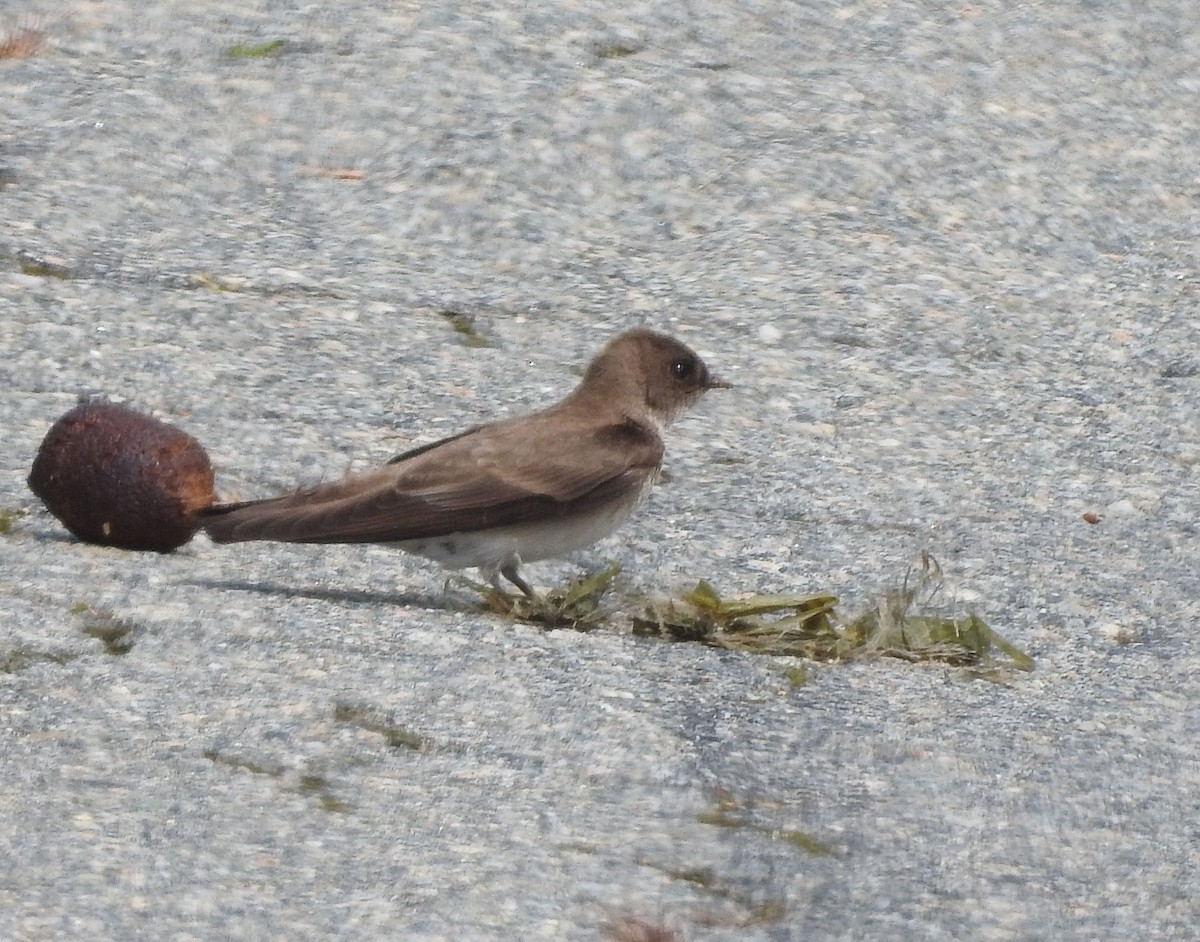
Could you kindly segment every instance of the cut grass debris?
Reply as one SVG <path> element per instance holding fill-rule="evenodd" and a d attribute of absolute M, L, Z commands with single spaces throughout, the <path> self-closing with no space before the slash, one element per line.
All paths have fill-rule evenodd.
<path fill-rule="evenodd" d="M 203 750 L 203 756 L 215 764 L 256 775 L 262 775 L 279 780 L 289 779 L 288 770 L 280 763 L 259 760 L 213 747 Z M 306 797 L 314 797 L 322 810 L 334 813 L 349 813 L 354 810 L 354 806 L 336 796 L 328 779 L 320 774 L 307 773 L 299 775 L 290 790 Z"/>
<path fill-rule="evenodd" d="M 17 646 L 0 651 L 0 674 L 17 674 L 38 664 L 49 663 L 61 666 L 77 658 L 78 654 L 45 651 L 23 646 Z"/>
<path fill-rule="evenodd" d="M 107 654 L 115 656 L 122 656 L 129 653 L 134 646 L 133 625 L 104 609 L 98 609 L 86 603 L 78 603 L 69 611 L 83 620 L 80 630 L 84 635 L 98 640 L 102 643 Z"/>
<path fill-rule="evenodd" d="M 849 658 L 853 647 L 838 631 L 831 616 L 837 603 L 836 597 L 826 594 L 783 594 L 757 595 L 737 600 L 722 600 L 707 581 L 702 580 L 679 600 L 649 606 L 644 616 L 635 616 L 633 620 L 635 634 L 703 643 L 707 645 L 751 652 L 805 657 L 824 660 L 843 660 Z M 761 616 L 783 614 L 781 618 L 765 619 Z"/>
<path fill-rule="evenodd" d="M 190 286 L 218 293 L 235 293 L 247 291 L 247 286 L 238 280 L 215 275 L 207 271 L 203 271 L 190 278 Z"/>
<path fill-rule="evenodd" d="M 28 515 L 28 509 L 22 508 L 4 508 L 0 510 L 0 535 L 6 535 L 10 533 L 16 521 Z"/>
<path fill-rule="evenodd" d="M 332 791 L 331 783 L 324 776 L 313 774 L 301 775 L 295 790 L 301 794 L 307 796 L 315 797 L 320 808 L 325 811 L 335 813 L 348 813 L 354 810 L 353 805 L 336 796 Z"/>
<path fill-rule="evenodd" d="M 885 591 L 874 604 L 852 619 L 844 619 L 838 611 L 838 599 L 830 593 L 777 593 L 725 599 L 703 578 L 681 598 L 648 604 L 643 614 L 631 617 L 635 635 L 688 642 L 756 654 L 798 657 L 821 661 L 851 661 L 884 655 L 913 662 L 936 663 L 962 668 L 968 677 L 1005 682 L 1013 671 L 1032 671 L 1035 661 L 998 634 L 976 613 L 946 614 L 946 606 L 935 603 L 943 585 L 942 570 L 932 555 L 922 552 L 899 588 Z M 551 628 L 592 629 L 608 618 L 600 603 L 620 569 L 612 563 L 607 568 L 531 599 L 461 578 L 452 580 L 479 593 L 486 611 Z M 791 667 L 784 673 L 791 686 L 802 686 L 808 679 L 803 667 Z"/>
<path fill-rule="evenodd" d="M 565 586 L 550 590 L 546 594 L 530 598 L 520 593 L 510 593 L 464 579 L 453 580 L 480 593 L 482 597 L 482 606 L 485 610 L 549 628 L 567 628 L 577 630 L 590 630 L 605 619 L 605 614 L 599 603 L 620 571 L 619 565 L 610 563 L 604 570 L 572 580 Z"/>
<path fill-rule="evenodd" d="M 473 348 L 481 348 L 493 346 L 491 342 L 476 329 L 475 322 L 475 315 L 452 309 L 443 309 L 438 312 L 461 338 L 464 345 Z"/>
<path fill-rule="evenodd" d="M 338 722 L 357 727 L 366 731 L 382 735 L 390 748 L 419 751 L 424 748 L 425 742 L 420 736 L 379 713 L 371 708 L 339 701 L 334 706 L 334 719 Z"/>
<path fill-rule="evenodd" d="M 203 750 L 202 755 L 214 763 L 225 767 L 258 775 L 263 775 L 273 778 L 282 778 L 287 770 L 282 764 L 262 762 L 251 758 L 233 754 L 216 748 L 211 748 Z"/>
<path fill-rule="evenodd" d="M 942 568 L 931 554 L 923 551 L 907 574 L 900 589 L 885 592 L 875 604 L 844 627 L 855 641 L 857 658 L 877 654 L 913 661 L 932 661 L 965 668 L 971 676 L 1002 681 L 1010 670 L 1033 671 L 1034 660 L 993 630 L 974 612 L 954 617 L 938 613 L 937 598 L 944 584 Z"/>
<path fill-rule="evenodd" d="M 885 592 L 878 602 L 853 619 L 843 621 L 836 609 L 838 600 L 833 595 L 772 594 L 725 601 L 704 579 L 680 599 L 649 606 L 644 616 L 634 617 L 634 633 L 672 640 L 694 641 L 712 646 L 754 653 L 797 656 L 826 661 L 845 661 L 875 656 L 889 656 L 915 662 L 934 662 L 965 668 L 970 676 L 1005 681 L 1008 670 L 1032 671 L 1034 660 L 998 635 L 975 613 L 952 617 L 935 611 L 933 603 L 943 584 L 941 568 L 930 554 L 923 552 L 899 589 Z"/>
<path fill-rule="evenodd" d="M 71 280 L 74 276 L 72 271 L 65 266 L 46 261 L 24 261 L 20 263 L 20 271 L 27 276 L 60 280 Z"/>
<path fill-rule="evenodd" d="M 618 42 L 612 42 L 598 43 L 593 46 L 593 52 L 596 57 L 602 59 L 621 59 L 636 55 L 643 49 L 635 44 Z"/>
<path fill-rule="evenodd" d="M 741 829 L 761 834 L 773 840 L 782 841 L 802 851 L 817 856 L 835 856 L 834 848 L 800 830 L 775 827 L 753 819 L 756 806 L 753 801 L 738 801 L 727 789 L 717 788 L 713 805 L 697 815 L 697 822 L 715 827 Z"/>
<path fill-rule="evenodd" d="M 685 942 L 682 934 L 677 930 L 657 920 L 653 922 L 630 916 L 624 916 L 604 924 L 601 928 L 604 937 L 612 942 Z"/>
<path fill-rule="evenodd" d="M 780 922 L 787 917 L 788 911 L 784 900 L 775 898 L 763 899 L 733 881 L 723 878 L 710 866 L 676 867 L 643 857 L 636 860 L 639 865 L 651 868 L 674 880 L 688 884 L 697 890 L 734 908 L 734 912 L 721 913 L 707 912 L 697 913 L 693 918 L 701 925 L 729 928 L 743 928 Z"/>
<path fill-rule="evenodd" d="M 277 39 L 257 44 L 236 44 L 225 49 L 224 54 L 226 58 L 237 59 L 272 58 L 282 55 L 286 48 L 287 40 Z"/>

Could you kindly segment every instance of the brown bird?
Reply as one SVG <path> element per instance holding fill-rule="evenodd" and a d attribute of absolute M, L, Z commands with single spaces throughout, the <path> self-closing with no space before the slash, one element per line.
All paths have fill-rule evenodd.
<path fill-rule="evenodd" d="M 712 376 L 701 359 L 691 349 L 670 337 L 643 328 L 619 334 L 591 361 L 580 384 L 561 402 L 535 414 L 474 427 L 460 434 L 401 454 L 384 466 L 286 496 L 210 507 L 202 527 L 216 543 L 261 540 L 308 543 L 385 543 L 437 561 L 449 568 L 480 567 L 498 589 L 500 574 L 527 595 L 534 594 L 519 572 L 521 563 L 559 557 L 610 535 L 629 515 L 659 474 L 664 452 L 661 429 L 712 388 L 728 388 L 729 384 Z"/>

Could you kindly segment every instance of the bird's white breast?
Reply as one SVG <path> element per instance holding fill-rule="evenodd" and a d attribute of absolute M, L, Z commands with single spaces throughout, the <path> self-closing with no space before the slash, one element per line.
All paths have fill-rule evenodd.
<path fill-rule="evenodd" d="M 393 544 L 402 550 L 434 560 L 451 569 L 477 567 L 485 569 L 494 569 L 514 556 L 524 563 L 560 557 L 589 546 L 612 533 L 629 517 L 641 496 L 641 492 L 635 492 L 625 500 L 614 502 L 604 509 L 584 516 L 562 517 L 486 530 L 459 532 L 421 539 L 403 541 Z"/>

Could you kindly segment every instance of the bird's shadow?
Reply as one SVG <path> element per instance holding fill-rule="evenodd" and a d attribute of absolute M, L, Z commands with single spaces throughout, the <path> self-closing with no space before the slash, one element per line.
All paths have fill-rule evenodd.
<path fill-rule="evenodd" d="M 452 611 L 470 611 L 471 607 L 447 592 L 437 595 L 418 593 L 393 593 L 291 585 L 268 582 L 244 580 L 189 579 L 180 581 L 184 584 L 210 589 L 249 592 L 267 596 L 310 599 L 338 604 L 363 605 L 373 607 L 411 607 Z"/>
<path fill-rule="evenodd" d="M 251 592 L 268 596 L 305 598 L 339 604 L 362 605 L 376 607 L 409 607 L 444 610 L 450 612 L 468 612 L 479 610 L 460 595 L 451 592 L 448 585 L 441 594 L 417 593 L 394 593 L 289 585 L 262 581 L 205 579 L 181 579 L 179 583 L 209 589 Z M 118 548 L 93 544 L 51 528 L 29 528 L 26 533 L 39 543 L 54 543 L 74 546 L 91 547 L 112 551 Z M 121 549 L 122 553 L 150 552 Z"/>

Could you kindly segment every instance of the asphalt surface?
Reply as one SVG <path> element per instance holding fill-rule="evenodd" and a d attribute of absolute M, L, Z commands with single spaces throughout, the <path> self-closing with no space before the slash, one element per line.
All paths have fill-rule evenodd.
<path fill-rule="evenodd" d="M 45 33 L 33 56 L 0 60 L 0 413 L 5 446 L 0 461 L 0 661 L 0 937 L 11 939 L 593 939 L 635 917 L 691 940 L 1194 939 L 1200 908 L 1200 703 L 1198 502 L 1200 13 L 1192 2 L 599 4 L 207 3 L 0 3 L 0 27 Z M 570 389 L 587 358 L 618 330 L 641 323 L 677 334 L 733 382 L 670 430 L 667 479 L 620 533 L 571 563 L 529 567 L 540 586 L 611 558 L 624 565 L 610 623 L 589 633 L 547 631 L 476 613 L 434 565 L 378 547 L 215 546 L 203 538 L 166 557 L 79 545 L 41 508 L 24 483 L 41 436 L 82 394 L 107 393 L 184 427 L 210 449 L 223 496 L 252 497 L 335 477 L 476 422 L 542 406 Z M 621 612 L 707 577 L 725 593 L 834 590 L 851 607 L 897 581 L 922 548 L 942 561 L 952 598 L 1034 656 L 1037 670 L 998 685 L 892 659 L 809 667 L 807 684 L 789 682 L 791 662 L 633 637 Z M 471 346 L 445 312 L 468 316 L 487 346 Z M 116 624 L 129 628 L 119 655 L 94 636 Z"/>

